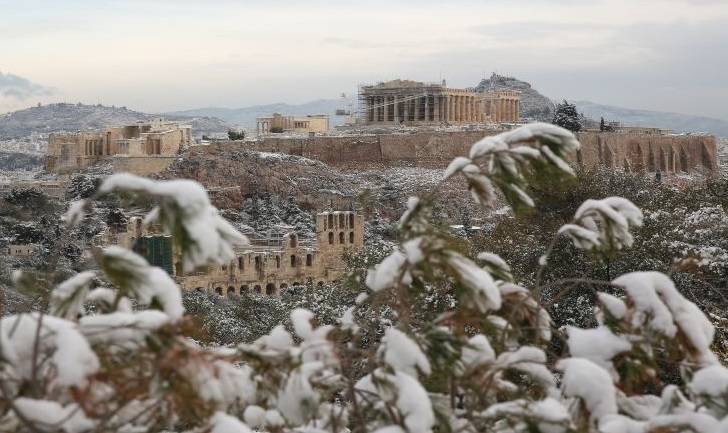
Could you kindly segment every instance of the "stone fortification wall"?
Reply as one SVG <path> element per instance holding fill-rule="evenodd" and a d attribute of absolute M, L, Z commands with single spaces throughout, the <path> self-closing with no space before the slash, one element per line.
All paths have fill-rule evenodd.
<path fill-rule="evenodd" d="M 345 166 L 365 163 L 380 164 L 402 164 L 426 166 L 442 166 L 457 156 L 466 155 L 471 144 L 485 136 L 495 134 L 497 131 L 456 131 L 452 132 L 423 132 L 411 134 L 391 134 L 348 136 L 322 136 L 302 138 L 265 138 L 254 143 L 245 143 L 246 147 L 252 150 L 290 154 L 318 160 L 334 166 Z M 581 165 L 588 167 L 602 165 L 611 168 L 622 168 L 634 171 L 690 172 L 717 169 L 716 142 L 715 137 L 700 135 L 655 135 L 591 132 L 577 133 L 582 146 L 578 160 Z"/>
<path fill-rule="evenodd" d="M 712 171 L 717 169 L 716 137 L 703 135 L 657 135 L 587 132 L 578 134 L 579 140 L 582 144 L 581 157 L 581 163 L 586 166 L 602 165 L 609 168 L 622 168 L 626 170 L 640 172 L 644 171 L 653 172 L 659 171 L 671 173 L 680 172 Z"/>
<path fill-rule="evenodd" d="M 147 176 L 161 172 L 171 165 L 179 157 L 175 156 L 151 156 L 145 157 L 123 156 L 115 156 L 111 158 L 114 173 L 127 172 L 142 176 Z"/>

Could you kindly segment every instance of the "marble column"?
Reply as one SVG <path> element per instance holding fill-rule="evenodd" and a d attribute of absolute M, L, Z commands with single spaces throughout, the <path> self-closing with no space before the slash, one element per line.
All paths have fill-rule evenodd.
<path fill-rule="evenodd" d="M 446 122 L 450 122 L 452 114 L 451 113 L 451 106 L 450 108 L 451 99 L 450 95 L 445 95 L 444 98 L 444 119 Z"/>
<path fill-rule="evenodd" d="M 429 112 L 430 108 L 429 99 L 429 94 L 426 94 L 425 97 L 424 106 L 425 112 L 424 117 L 424 121 L 428 122 L 432 120 L 430 115 Z"/>

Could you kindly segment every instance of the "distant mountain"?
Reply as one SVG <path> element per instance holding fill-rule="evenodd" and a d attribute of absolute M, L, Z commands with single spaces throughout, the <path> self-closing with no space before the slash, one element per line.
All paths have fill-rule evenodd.
<path fill-rule="evenodd" d="M 108 126 L 125 124 L 160 116 L 159 114 L 150 114 L 130 110 L 125 107 L 111 107 L 99 105 L 91 105 L 60 103 L 55 103 L 16 111 L 0 115 L 0 140 L 14 138 L 25 137 L 33 133 L 46 133 L 66 131 L 70 132 L 93 129 L 98 129 Z M 167 119 L 184 121 L 192 125 L 194 135 L 218 133 L 225 133 L 230 126 L 218 118 L 206 116 L 186 116 L 178 115 L 174 116 L 164 115 Z"/>
<path fill-rule="evenodd" d="M 337 126 L 345 122 L 345 116 L 335 116 L 336 109 L 352 109 L 353 100 L 347 99 L 321 99 L 301 104 L 278 103 L 263 105 L 258 105 L 239 108 L 231 108 L 211 107 L 171 112 L 165 114 L 176 116 L 202 116 L 215 117 L 237 126 L 248 128 L 255 128 L 257 117 L 269 116 L 273 113 L 289 115 L 326 114 L 330 115 L 330 126 Z"/>
<path fill-rule="evenodd" d="M 484 79 L 476 86 L 477 91 L 498 90 L 515 90 L 521 92 L 520 99 L 520 114 L 522 118 L 527 119 L 551 122 L 555 107 L 553 102 L 548 98 L 541 94 L 528 83 L 512 77 L 503 76 L 493 73 L 490 78 Z"/>
<path fill-rule="evenodd" d="M 721 137 L 728 137 L 728 121 L 713 118 L 666 112 L 633 109 L 599 104 L 587 101 L 574 101 L 578 111 L 582 113 L 587 117 L 598 120 L 602 117 L 607 121 L 618 121 L 629 126 L 646 126 L 670 129 L 676 132 L 687 132 L 694 133 L 705 132 Z"/>

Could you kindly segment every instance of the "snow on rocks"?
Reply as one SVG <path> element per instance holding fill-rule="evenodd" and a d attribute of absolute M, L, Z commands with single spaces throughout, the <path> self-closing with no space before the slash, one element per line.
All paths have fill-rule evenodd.
<path fill-rule="evenodd" d="M 185 247 L 183 258 L 183 266 L 186 272 L 210 262 L 223 263 L 232 260 L 234 256 L 233 245 L 248 245 L 248 239 L 232 227 L 211 204 L 204 188 L 196 182 L 183 179 L 167 181 L 155 181 L 125 173 L 111 175 L 104 181 L 99 189 L 100 193 L 121 192 L 127 191 L 145 194 L 158 198 L 161 203 L 144 219 L 147 223 L 158 222 L 167 233 L 174 233 L 182 238 L 177 240 Z"/>

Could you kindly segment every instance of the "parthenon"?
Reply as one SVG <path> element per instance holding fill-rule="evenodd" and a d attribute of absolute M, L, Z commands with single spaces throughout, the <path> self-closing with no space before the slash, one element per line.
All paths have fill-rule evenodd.
<path fill-rule="evenodd" d="M 484 108 L 485 114 L 493 123 L 508 122 L 516 122 L 520 120 L 520 92 L 509 90 L 498 90 L 484 93 Z"/>
<path fill-rule="evenodd" d="M 519 93 L 514 91 L 504 91 L 480 93 L 472 89 L 460 89 L 447 87 L 445 82 L 440 83 L 427 83 L 398 79 L 369 86 L 362 86 L 360 91 L 361 119 L 364 123 L 375 124 L 459 123 L 514 122 L 519 120 Z"/>

